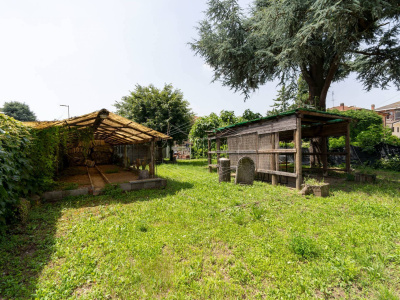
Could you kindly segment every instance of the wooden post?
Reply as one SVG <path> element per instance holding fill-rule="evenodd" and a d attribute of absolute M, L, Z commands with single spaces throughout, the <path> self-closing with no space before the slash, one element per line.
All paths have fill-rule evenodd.
<path fill-rule="evenodd" d="M 322 137 L 321 140 L 321 150 L 322 154 L 321 154 L 323 170 L 323 176 L 327 176 L 328 160 L 328 156 L 327 151 L 328 153 L 327 146 L 327 139 L 326 137 Z"/>
<path fill-rule="evenodd" d="M 211 141 L 209 137 L 208 140 L 208 159 L 209 171 L 211 174 L 212 170 L 212 165 L 211 167 L 212 159 L 212 154 L 210 153 L 211 151 Z"/>
<path fill-rule="evenodd" d="M 275 154 L 271 154 L 270 168 L 272 171 L 276 171 L 276 156 Z M 275 149 L 276 145 L 276 137 L 275 133 L 271 133 L 271 148 L 274 149 Z M 272 173 L 271 179 L 272 177 L 271 181 L 272 185 L 277 185 L 277 181 L 278 181 L 277 175 L 273 174 Z"/>
<path fill-rule="evenodd" d="M 220 145 L 221 143 L 220 138 L 217 137 L 216 139 L 216 143 L 217 159 L 217 163 L 219 164 L 220 155 L 219 151 L 222 149 L 220 149 Z"/>
<path fill-rule="evenodd" d="M 155 140 L 154 137 L 151 141 L 150 149 L 151 161 L 151 165 L 149 169 L 152 178 L 153 177 L 154 179 L 155 175 Z"/>
<path fill-rule="evenodd" d="M 123 161 L 123 164 L 125 168 L 128 168 L 129 166 L 127 152 L 127 145 L 124 145 Z"/>
<path fill-rule="evenodd" d="M 275 169 L 276 171 L 280 171 L 280 166 L 279 155 L 278 153 L 274 155 L 276 156 L 275 159 L 276 166 Z M 275 149 L 279 149 L 279 133 L 275 133 Z M 279 177 L 279 175 L 277 175 L 277 181 L 280 182 Z"/>
<path fill-rule="evenodd" d="M 302 144 L 301 133 L 301 118 L 297 118 L 297 124 L 295 132 L 295 147 L 296 149 L 295 162 L 296 176 L 297 174 L 296 181 L 296 189 L 300 190 L 301 189 L 302 181 L 302 147 L 301 142 Z"/>
<path fill-rule="evenodd" d="M 346 159 L 346 172 L 349 173 L 350 173 L 350 160 L 351 156 L 350 141 L 350 122 L 348 122 L 347 125 L 346 135 L 345 139 L 345 143 Z"/>

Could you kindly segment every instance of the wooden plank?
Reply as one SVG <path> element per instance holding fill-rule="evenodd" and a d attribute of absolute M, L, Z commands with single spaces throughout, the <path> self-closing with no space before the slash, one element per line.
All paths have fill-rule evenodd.
<path fill-rule="evenodd" d="M 296 153 L 297 150 L 295 149 L 269 149 L 267 150 L 240 150 L 220 151 L 210 151 L 211 154 L 221 153 L 230 154 L 289 154 Z"/>
<path fill-rule="evenodd" d="M 343 156 L 347 155 L 347 152 L 320 152 L 322 153 L 314 152 L 303 152 L 303 155 L 322 155 L 326 154 L 324 155 L 337 156 Z"/>
<path fill-rule="evenodd" d="M 103 178 L 108 184 L 112 184 L 111 183 L 107 177 L 105 175 L 97 166 L 96 164 L 95 167 Z"/>
<path fill-rule="evenodd" d="M 269 170 L 261 169 L 256 172 L 261 173 L 270 174 L 274 175 L 283 176 L 296 178 L 297 176 L 297 174 L 295 173 L 293 173 L 281 171 Z"/>
<path fill-rule="evenodd" d="M 330 171 L 346 171 L 346 169 L 334 168 L 328 168 L 325 170 Z M 313 167 L 311 168 L 306 168 L 302 171 L 313 170 L 318 170 L 323 171 L 323 168 Z"/>
<path fill-rule="evenodd" d="M 271 171 L 279 171 L 277 170 L 276 169 L 276 155 L 272 153 L 270 163 L 270 167 Z M 271 134 L 271 144 L 272 150 L 275 150 L 276 146 L 276 141 L 275 143 L 276 135 L 274 134 L 275 133 Z M 272 178 L 271 181 L 272 185 L 277 185 L 278 181 L 278 178 L 276 174 L 272 174 Z M 279 141 L 278 142 L 279 144 Z"/>
<path fill-rule="evenodd" d="M 300 190 L 301 189 L 302 181 L 302 150 L 301 146 L 302 142 L 302 133 L 301 122 L 301 118 L 297 118 L 296 125 L 297 123 L 297 128 L 294 133 L 295 137 L 295 145 L 297 152 L 295 156 L 295 168 L 297 176 L 296 179 L 296 189 Z"/>
<path fill-rule="evenodd" d="M 342 116 L 340 115 L 333 115 L 321 113 L 308 111 L 299 110 L 298 113 L 303 115 L 306 116 L 313 116 L 330 119 L 338 119 L 351 120 L 351 118 Z"/>
<path fill-rule="evenodd" d="M 266 134 L 268 133 L 284 131 L 293 130 L 296 128 L 296 115 L 292 115 L 272 120 L 266 120 L 263 122 L 253 124 L 245 125 L 241 127 L 229 128 L 217 134 L 220 137 L 231 137 L 254 133 L 262 134 Z"/>
<path fill-rule="evenodd" d="M 93 181 L 90 175 L 88 167 L 86 166 L 88 176 L 90 181 L 92 192 L 91 192 L 92 194 L 94 190 L 94 186 Z"/>

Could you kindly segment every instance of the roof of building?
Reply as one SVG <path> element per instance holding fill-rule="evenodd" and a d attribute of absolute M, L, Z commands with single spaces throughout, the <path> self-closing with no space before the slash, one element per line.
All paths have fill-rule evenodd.
<path fill-rule="evenodd" d="M 354 106 L 338 105 L 340 106 L 336 106 L 328 109 L 331 110 L 345 111 L 352 110 L 361 110 L 366 108 L 362 108 Z"/>
<path fill-rule="evenodd" d="M 94 140 L 103 140 L 108 143 L 116 145 L 125 144 L 135 144 L 149 142 L 153 140 L 171 139 L 171 137 L 125 118 L 115 114 L 105 109 L 101 109 L 101 110 L 77 117 L 67 119 L 58 121 L 48 121 L 24 122 L 25 125 L 37 129 L 43 129 L 56 126 L 65 126 L 71 128 L 93 128 L 94 136 Z"/>
<path fill-rule="evenodd" d="M 398 102 L 395 102 L 391 104 L 377 108 L 376 111 L 387 110 L 393 109 L 400 108 L 400 101 L 396 101 Z"/>
<path fill-rule="evenodd" d="M 248 124 L 258 122 L 264 120 L 270 120 L 278 118 L 284 116 L 288 116 L 296 114 L 312 115 L 315 117 L 322 119 L 327 119 L 331 122 L 338 122 L 352 119 L 349 117 L 343 116 L 336 114 L 324 111 L 315 110 L 304 108 L 297 108 L 299 109 L 292 110 L 277 114 L 252 120 L 238 123 L 223 127 L 218 128 L 213 130 L 214 133 L 225 129 L 231 128 Z"/>

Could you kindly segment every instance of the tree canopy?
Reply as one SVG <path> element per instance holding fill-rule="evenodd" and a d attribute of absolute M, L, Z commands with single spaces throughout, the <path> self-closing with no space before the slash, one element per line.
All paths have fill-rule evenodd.
<path fill-rule="evenodd" d="M 281 83 L 291 83 L 295 85 L 300 73 L 308 85 L 308 104 L 320 109 L 325 109 L 327 92 L 332 82 L 342 80 L 351 72 L 356 72 L 359 79 L 367 90 L 377 87 L 384 88 L 393 83 L 400 90 L 400 49 L 398 37 L 399 29 L 400 4 L 398 0 L 348 0 L 344 1 L 330 0 L 256 0 L 246 15 L 235 0 L 209 0 L 205 18 L 198 26 L 199 38 L 190 44 L 193 50 L 205 59 L 206 63 L 214 70 L 214 80 L 219 80 L 236 91 L 242 91 L 247 98 L 252 91 L 265 83 L 279 78 Z"/>
<path fill-rule="evenodd" d="M 182 92 L 178 89 L 174 89 L 172 85 L 166 84 L 162 90 L 159 89 L 152 85 L 146 86 L 136 85 L 134 90 L 127 96 L 122 97 L 121 101 L 117 101 L 114 105 L 117 109 L 117 113 L 136 122 L 163 133 L 169 134 L 175 140 L 179 142 L 187 138 L 193 121 L 193 114 L 189 106 L 189 102 L 185 100 Z"/>
<path fill-rule="evenodd" d="M 27 104 L 16 101 L 12 101 L 10 102 L 6 102 L 4 103 L 3 112 L 4 114 L 14 118 L 15 119 L 21 121 L 36 121 L 36 115 L 32 112 Z"/>

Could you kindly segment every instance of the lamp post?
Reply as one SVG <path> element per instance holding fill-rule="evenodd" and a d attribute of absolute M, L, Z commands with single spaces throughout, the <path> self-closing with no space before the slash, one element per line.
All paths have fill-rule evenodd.
<path fill-rule="evenodd" d="M 68 120 L 70 118 L 69 105 L 59 105 L 61 106 L 69 108 L 68 109 Z"/>

